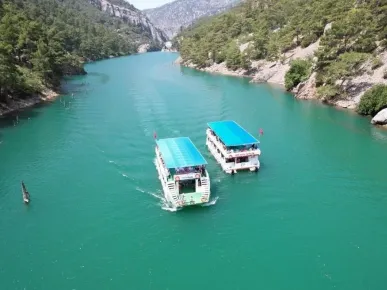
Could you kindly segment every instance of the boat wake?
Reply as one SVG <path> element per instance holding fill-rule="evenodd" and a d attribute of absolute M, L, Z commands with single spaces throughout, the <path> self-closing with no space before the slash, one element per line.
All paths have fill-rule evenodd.
<path fill-rule="evenodd" d="M 149 191 L 149 192 L 140 188 L 141 187 L 136 187 L 135 189 L 140 192 L 148 194 L 160 200 L 165 200 L 165 198 L 160 194 L 162 193 L 157 194 L 159 193 L 154 193 Z"/>
<path fill-rule="evenodd" d="M 126 178 L 130 178 L 127 174 L 123 173 L 121 173 L 122 176 Z"/>
<path fill-rule="evenodd" d="M 218 196 L 216 197 L 212 200 L 211 200 L 208 202 L 201 205 L 201 206 L 206 207 L 211 206 L 216 204 L 218 199 L 220 198 Z"/>
<path fill-rule="evenodd" d="M 150 195 L 155 198 L 159 200 L 159 202 L 157 203 L 161 208 L 161 209 L 172 212 L 176 212 L 176 211 L 180 210 L 180 208 L 176 208 L 170 205 L 162 194 L 161 192 L 157 192 L 157 193 L 149 191 L 147 191 L 139 187 L 136 187 L 135 189 L 140 192 Z"/>
<path fill-rule="evenodd" d="M 181 209 L 182 208 L 177 208 L 169 206 L 171 205 L 166 204 L 164 204 L 161 208 L 161 209 L 171 212 L 175 212 Z"/>

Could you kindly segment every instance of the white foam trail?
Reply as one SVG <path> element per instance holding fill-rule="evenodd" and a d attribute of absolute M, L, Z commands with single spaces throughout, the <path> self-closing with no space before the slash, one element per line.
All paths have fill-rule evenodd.
<path fill-rule="evenodd" d="M 115 161 L 109 160 L 109 163 L 111 163 L 115 164 Z"/>
<path fill-rule="evenodd" d="M 129 178 L 129 176 L 124 173 L 121 173 L 123 177 Z"/>
<path fill-rule="evenodd" d="M 162 209 L 170 212 L 175 212 L 180 209 L 176 208 L 167 206 L 169 205 L 165 205 L 161 207 Z"/>
<path fill-rule="evenodd" d="M 136 187 L 135 189 L 140 192 L 145 193 L 146 193 L 146 191 L 141 189 L 142 188 Z"/>
<path fill-rule="evenodd" d="M 136 187 L 135 189 L 140 192 L 148 194 L 160 200 L 165 201 L 165 198 L 162 196 L 156 193 L 144 190 L 139 187 Z"/>
<path fill-rule="evenodd" d="M 216 204 L 218 199 L 220 198 L 218 196 L 216 197 L 212 200 L 211 200 L 208 202 L 201 205 L 201 206 L 205 207 L 214 205 Z"/>
<path fill-rule="evenodd" d="M 156 198 L 160 201 L 159 204 L 161 207 L 161 209 L 172 212 L 177 212 L 175 211 L 182 209 L 180 208 L 176 208 L 170 205 L 169 204 L 166 199 L 162 196 L 160 192 L 158 193 L 147 191 L 139 187 L 136 187 L 135 189 L 140 192 L 148 194 L 155 198 Z"/>

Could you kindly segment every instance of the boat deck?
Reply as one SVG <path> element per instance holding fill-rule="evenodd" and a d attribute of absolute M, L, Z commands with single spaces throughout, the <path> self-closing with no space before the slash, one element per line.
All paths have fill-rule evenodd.
<path fill-rule="evenodd" d="M 223 143 L 227 147 L 237 147 L 247 145 L 259 144 L 260 142 L 255 138 L 248 132 L 238 124 L 234 121 L 217 121 L 208 123 L 208 127 L 214 132 Z"/>

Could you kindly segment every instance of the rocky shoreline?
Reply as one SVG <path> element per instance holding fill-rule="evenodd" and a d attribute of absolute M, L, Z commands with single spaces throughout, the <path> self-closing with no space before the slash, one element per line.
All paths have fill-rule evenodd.
<path fill-rule="evenodd" d="M 48 102 L 55 100 L 59 95 L 59 88 L 55 89 L 56 90 L 45 88 L 42 92 L 30 96 L 25 99 L 14 97 L 9 97 L 6 103 L 0 103 L 0 118 L 8 114 L 29 108 L 41 103 Z M 83 66 L 77 67 L 79 66 L 69 66 L 64 68 L 64 73 L 66 76 L 85 75 L 87 74 Z"/>
<path fill-rule="evenodd" d="M 41 103 L 48 102 L 55 100 L 59 95 L 58 93 L 52 90 L 48 89 L 44 90 L 40 95 L 31 96 L 30 98 L 24 99 L 13 99 L 9 100 L 7 104 L 1 103 L 0 104 L 0 117 L 4 116 L 11 113 L 19 111 L 24 109 L 29 108 Z"/>
<path fill-rule="evenodd" d="M 240 69 L 235 71 L 228 69 L 225 62 L 218 64 L 215 63 L 205 68 L 199 68 L 190 61 L 185 61 L 180 57 L 174 62 L 176 64 L 200 70 L 205 72 L 240 77 L 249 77 L 252 83 L 271 83 L 284 87 L 286 73 L 290 67 L 290 62 L 295 59 L 312 59 L 319 46 L 319 41 L 318 41 L 305 48 L 298 47 L 290 51 L 285 54 L 282 62 L 278 61 L 272 62 L 264 60 L 256 61 L 252 61 L 250 70 Z M 314 100 L 328 104 L 337 107 L 351 110 L 355 110 L 360 101 L 362 95 L 375 84 L 387 84 L 387 79 L 384 79 L 384 72 L 387 71 L 387 50 L 379 54 L 381 65 L 376 69 L 372 69 L 371 63 L 365 63 L 365 73 L 344 84 L 346 93 L 346 96 L 333 100 L 327 100 L 319 98 L 317 94 L 316 81 L 316 73 L 312 73 L 308 80 L 301 83 L 291 91 L 296 99 L 309 100 Z M 387 124 L 387 118 L 384 123 L 380 121 L 380 114 L 378 120 L 371 123 L 380 125 Z M 240 45 L 241 52 L 243 52 L 243 45 Z"/>

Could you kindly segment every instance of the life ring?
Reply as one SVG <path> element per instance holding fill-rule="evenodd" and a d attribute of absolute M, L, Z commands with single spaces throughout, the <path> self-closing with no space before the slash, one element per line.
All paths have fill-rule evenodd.
<path fill-rule="evenodd" d="M 197 179 L 201 178 L 200 177 L 200 174 L 196 174 L 195 177 Z"/>
<path fill-rule="evenodd" d="M 175 181 L 179 181 L 180 179 L 177 175 L 175 178 Z"/>

